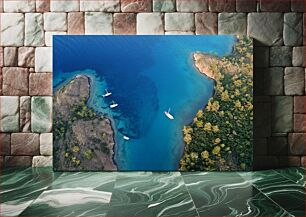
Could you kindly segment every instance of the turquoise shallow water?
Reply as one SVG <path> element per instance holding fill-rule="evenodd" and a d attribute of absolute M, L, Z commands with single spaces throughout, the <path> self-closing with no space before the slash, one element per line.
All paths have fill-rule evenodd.
<path fill-rule="evenodd" d="M 91 97 L 88 104 L 95 111 L 105 114 L 113 120 L 113 126 L 115 130 L 115 160 L 120 170 L 178 170 L 179 162 L 184 148 L 182 130 L 183 126 L 191 122 L 197 111 L 205 105 L 213 92 L 213 81 L 202 75 L 196 70 L 193 64 L 192 55 L 194 51 L 211 52 L 221 56 L 229 54 L 235 41 L 235 36 L 54 36 L 53 61 L 54 90 L 70 80 L 77 74 L 85 74 L 91 77 Z M 175 120 L 169 120 L 163 113 L 170 107 Z M 113 93 L 108 99 L 101 96 L 106 88 Z M 110 109 L 109 105 L 113 99 L 119 105 L 116 109 Z M 123 135 L 130 137 L 129 141 L 123 140 Z"/>

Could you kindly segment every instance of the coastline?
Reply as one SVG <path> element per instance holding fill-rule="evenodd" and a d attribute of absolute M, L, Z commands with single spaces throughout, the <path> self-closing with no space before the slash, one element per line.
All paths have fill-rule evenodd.
<path fill-rule="evenodd" d="M 77 170 L 79 169 L 92 170 L 97 170 L 99 165 L 107 171 L 111 171 L 118 170 L 118 166 L 114 158 L 115 152 L 114 152 L 116 143 L 115 138 L 115 132 L 112 119 L 104 115 L 101 111 L 97 111 L 89 105 L 89 103 L 93 96 L 93 88 L 92 76 L 80 71 L 58 83 L 56 90 L 54 92 L 54 105 L 59 104 L 54 108 L 55 123 L 55 127 L 58 123 L 62 123 L 63 128 L 59 126 L 54 129 L 60 137 L 55 136 L 55 147 L 58 151 L 60 155 L 58 164 L 65 168 L 66 163 L 74 155 L 79 162 L 72 167 L 67 169 Z M 71 147 L 71 143 L 78 147 L 78 151 L 72 151 L 73 145 Z M 86 152 L 90 152 L 91 157 L 87 158 L 86 156 Z M 92 163 L 97 165 L 94 168 L 88 167 Z M 63 131 L 63 134 L 58 134 L 58 131 Z M 61 155 L 65 153 L 65 159 Z M 81 132 L 84 132 L 83 137 Z"/>
<path fill-rule="evenodd" d="M 233 55 L 235 51 L 237 45 L 241 39 L 237 37 L 230 50 L 231 50 L 230 53 L 223 57 L 220 57 L 214 54 L 203 52 L 197 51 L 192 53 L 192 55 L 193 63 L 196 69 L 202 74 L 206 75 L 207 77 L 216 81 L 218 75 L 216 74 L 212 68 L 216 68 L 214 69 L 220 68 L 224 66 L 224 63 L 223 58 L 229 56 Z M 235 74 L 237 70 L 237 66 L 231 66 L 226 69 L 228 69 L 227 73 L 231 74 Z"/>
<path fill-rule="evenodd" d="M 231 53 L 225 56 L 221 57 L 208 53 L 196 51 L 192 55 L 194 66 L 199 73 L 213 80 L 214 84 L 214 88 L 213 93 L 207 104 L 203 105 L 203 108 L 199 110 L 194 119 L 183 128 L 184 140 L 185 148 L 180 162 L 179 171 L 207 170 L 226 171 L 234 171 L 249 170 L 252 166 L 252 137 L 253 133 L 252 129 L 253 115 L 253 67 L 252 40 L 247 37 L 241 37 L 237 36 L 236 42 L 232 45 Z M 202 148 L 197 148 L 200 142 Z M 242 134 L 247 136 L 241 138 Z"/>
<path fill-rule="evenodd" d="M 198 70 L 197 71 L 211 79 L 215 80 L 215 76 L 213 72 L 210 69 L 210 64 L 218 58 L 212 55 L 200 52 L 197 51 L 197 52 L 192 53 L 193 63 L 194 67 Z"/>
<path fill-rule="evenodd" d="M 91 86 L 91 98 L 87 104 L 91 108 L 111 119 L 112 123 L 112 128 L 115 132 L 114 159 L 120 170 L 177 170 L 177 164 L 183 151 L 183 144 L 181 130 L 185 124 L 191 121 L 199 109 L 207 103 L 213 92 L 214 82 L 194 70 L 191 53 L 198 50 L 205 52 L 211 51 L 221 56 L 228 55 L 235 40 L 234 36 L 226 35 L 216 36 L 212 35 L 203 37 L 174 37 L 170 38 L 156 37 L 145 37 L 140 40 L 136 37 L 129 38 L 121 37 L 116 39 L 100 36 L 92 36 L 90 40 L 72 36 L 59 41 L 70 46 L 58 46 L 55 52 L 53 69 L 54 88 L 58 82 L 65 80 L 79 70 L 87 74 L 87 69 L 93 69 L 96 73 L 88 72 L 92 79 Z M 170 107 L 175 118 L 174 122 L 166 119 L 164 113 Z M 106 89 L 113 93 L 112 97 L 104 98 L 100 97 Z M 112 109 L 108 106 L 113 100 L 120 105 L 117 109 Z M 71 47 L 77 47 L 82 53 L 78 55 L 71 51 Z M 123 135 L 127 135 L 131 139 L 127 142 L 123 139 Z M 116 57 L 122 60 L 120 64 L 116 61 Z"/>
<path fill-rule="evenodd" d="M 99 115 L 100 116 L 108 120 L 109 120 L 110 124 L 113 134 L 113 138 L 114 144 L 111 151 L 112 151 L 112 158 L 111 156 L 114 165 L 116 169 L 117 171 L 118 169 L 118 165 L 115 159 L 115 155 L 116 141 L 116 132 L 114 124 L 114 120 L 110 117 L 106 116 L 103 115 L 105 114 L 99 114 L 100 112 L 95 110 L 95 109 L 90 106 L 88 102 L 93 98 L 92 94 L 94 86 L 92 80 L 94 79 L 90 76 L 92 75 L 82 74 L 84 76 L 88 78 L 89 82 L 90 91 L 88 101 L 87 99 L 86 105 L 91 109 L 98 113 Z M 105 171 L 107 171 L 106 169 Z M 109 171 L 111 171 L 110 169 Z"/>

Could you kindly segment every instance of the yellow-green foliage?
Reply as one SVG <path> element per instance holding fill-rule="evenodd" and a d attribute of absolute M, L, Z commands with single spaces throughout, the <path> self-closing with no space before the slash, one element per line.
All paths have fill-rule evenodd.
<path fill-rule="evenodd" d="M 89 120 L 96 118 L 96 114 L 90 109 L 87 107 L 86 103 L 86 99 L 82 99 L 84 100 L 78 105 L 73 108 L 72 107 L 72 112 L 71 117 L 72 121 L 75 121 L 80 119 Z"/>
<path fill-rule="evenodd" d="M 93 158 L 93 154 L 92 150 L 89 149 L 84 152 L 84 157 L 89 160 Z"/>
<path fill-rule="evenodd" d="M 238 38 L 232 55 L 222 58 L 222 64 L 210 67 L 216 76 L 215 91 L 213 96 L 209 101 L 206 107 L 199 111 L 191 124 L 184 127 L 183 131 L 184 135 L 184 140 L 186 144 L 184 154 L 180 162 L 180 170 L 247 170 L 251 168 L 252 156 L 252 151 L 253 93 L 253 71 L 252 40 L 246 37 Z M 234 69 L 235 73 L 228 73 Z"/>
<path fill-rule="evenodd" d="M 71 159 L 73 163 L 77 166 L 79 166 L 81 162 L 80 159 L 79 159 L 76 157 L 72 157 Z"/>
<path fill-rule="evenodd" d="M 80 147 L 78 146 L 74 146 L 72 150 L 74 150 L 72 151 L 76 153 L 80 152 Z"/>

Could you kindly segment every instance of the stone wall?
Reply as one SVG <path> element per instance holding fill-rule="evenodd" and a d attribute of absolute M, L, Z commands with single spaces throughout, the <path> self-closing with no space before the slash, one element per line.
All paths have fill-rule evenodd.
<path fill-rule="evenodd" d="M 1 45 L 0 54 L 0 164 L 7 166 L 39 166 L 52 164 L 52 60 L 52 35 L 57 34 L 241 34 L 247 34 L 255 39 L 254 56 L 254 92 L 255 96 L 254 145 L 254 161 L 255 169 L 262 169 L 274 167 L 305 165 L 304 148 L 306 127 L 305 126 L 305 62 L 303 32 L 303 22 L 305 18 L 303 0 L 174 0 L 0 0 L 1 24 L 0 41 Z"/>

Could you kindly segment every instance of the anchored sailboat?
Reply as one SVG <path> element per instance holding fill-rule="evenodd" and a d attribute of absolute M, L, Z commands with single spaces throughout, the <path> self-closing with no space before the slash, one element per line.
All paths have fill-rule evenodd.
<path fill-rule="evenodd" d="M 130 138 L 126 136 L 123 136 L 123 139 L 128 141 L 129 139 L 130 141 Z"/>
<path fill-rule="evenodd" d="M 173 120 L 174 119 L 173 115 L 170 114 L 170 107 L 167 112 L 166 110 L 164 113 L 169 119 Z"/>
<path fill-rule="evenodd" d="M 107 97 L 111 95 L 113 93 L 109 92 L 108 91 L 106 88 L 105 92 L 106 93 L 101 96 L 106 97 Z"/>
<path fill-rule="evenodd" d="M 118 104 L 113 101 L 112 100 L 112 105 L 111 103 L 110 108 L 114 108 L 118 106 Z"/>

